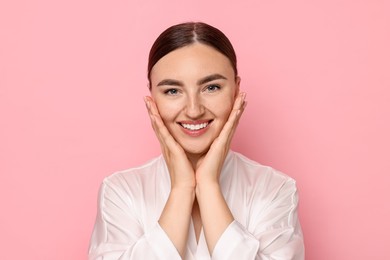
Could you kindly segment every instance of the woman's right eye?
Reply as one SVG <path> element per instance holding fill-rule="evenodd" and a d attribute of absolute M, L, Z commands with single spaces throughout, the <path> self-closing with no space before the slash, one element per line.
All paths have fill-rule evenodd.
<path fill-rule="evenodd" d="M 165 94 L 170 95 L 177 95 L 178 94 L 178 90 L 176 89 L 168 89 L 164 91 Z"/>

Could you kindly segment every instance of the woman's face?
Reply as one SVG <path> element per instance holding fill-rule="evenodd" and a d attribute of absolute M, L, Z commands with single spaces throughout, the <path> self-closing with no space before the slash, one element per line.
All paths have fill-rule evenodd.
<path fill-rule="evenodd" d="M 235 98 L 239 90 L 239 78 L 236 79 L 232 66 L 228 58 L 211 47 L 198 43 L 180 48 L 171 52 L 159 60 L 154 66 L 151 72 L 151 94 L 157 106 L 162 119 L 171 134 L 187 153 L 193 155 L 200 155 L 207 152 L 214 139 L 218 136 L 227 120 L 232 109 Z"/>

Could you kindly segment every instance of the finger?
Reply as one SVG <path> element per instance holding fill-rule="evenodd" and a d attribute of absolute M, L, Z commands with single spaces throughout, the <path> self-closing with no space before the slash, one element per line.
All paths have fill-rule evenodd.
<path fill-rule="evenodd" d="M 152 105 L 153 99 L 152 101 L 151 97 L 144 97 L 144 100 L 147 108 L 148 114 L 150 118 L 152 127 L 155 133 L 160 140 L 158 130 L 156 122 L 156 113 L 153 113 L 152 110 Z M 157 114 L 158 116 L 158 113 Z"/>
<path fill-rule="evenodd" d="M 220 134 L 220 139 L 224 139 L 229 145 L 232 138 L 239 121 L 240 118 L 247 104 L 245 100 L 246 94 L 244 93 L 240 93 L 238 97 L 236 99 L 231 112 L 228 119 L 223 128 Z"/>
<path fill-rule="evenodd" d="M 152 98 L 150 97 L 145 97 L 145 101 L 151 121 L 153 128 L 158 136 L 158 137 L 161 136 L 161 130 L 166 127 L 162 121 L 162 120 L 156 105 Z"/>
<path fill-rule="evenodd" d="M 165 125 L 160 115 L 157 107 L 154 101 L 152 100 L 150 101 L 151 113 L 154 118 L 154 122 L 158 133 L 165 141 L 173 141 L 175 142 L 172 136 Z"/>
<path fill-rule="evenodd" d="M 166 151 L 166 150 L 177 149 L 178 144 L 172 136 L 167 128 L 164 123 L 160 115 L 157 107 L 155 103 L 151 97 L 145 97 L 146 106 L 147 106 L 150 118 L 151 118 L 152 126 L 159 141 L 163 149 Z"/>

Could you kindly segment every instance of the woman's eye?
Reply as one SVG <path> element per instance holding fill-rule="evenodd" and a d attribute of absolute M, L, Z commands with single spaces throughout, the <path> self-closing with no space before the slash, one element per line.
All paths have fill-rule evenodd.
<path fill-rule="evenodd" d="M 206 89 L 208 92 L 212 92 L 216 91 L 220 89 L 220 86 L 216 85 L 208 85 L 206 88 Z"/>
<path fill-rule="evenodd" d="M 178 94 L 178 90 L 176 89 L 169 89 L 163 92 L 166 94 L 169 95 L 177 95 Z"/>

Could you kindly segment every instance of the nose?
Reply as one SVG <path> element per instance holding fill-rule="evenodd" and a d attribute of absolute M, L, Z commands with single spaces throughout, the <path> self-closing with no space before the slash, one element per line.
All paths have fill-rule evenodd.
<path fill-rule="evenodd" d="M 197 95 L 190 95 L 192 96 L 188 96 L 186 105 L 185 112 L 188 117 L 192 119 L 197 119 L 201 117 L 204 114 L 205 110 L 204 106 L 203 106 L 201 98 Z"/>

